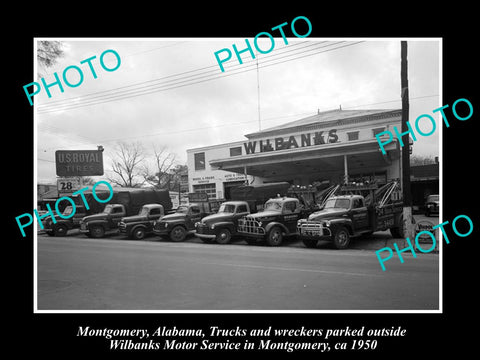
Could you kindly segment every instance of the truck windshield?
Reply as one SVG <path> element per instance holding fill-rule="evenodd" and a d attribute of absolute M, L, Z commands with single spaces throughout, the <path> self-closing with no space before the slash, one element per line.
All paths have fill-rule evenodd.
<path fill-rule="evenodd" d="M 225 203 L 221 205 L 218 211 L 220 213 L 234 213 L 235 211 L 235 205 L 229 204 L 225 204 Z"/>
<path fill-rule="evenodd" d="M 68 206 L 64 209 L 63 214 L 64 216 L 68 216 L 68 215 L 72 214 L 73 208 L 72 206 Z"/>
<path fill-rule="evenodd" d="M 177 213 L 181 213 L 186 214 L 188 213 L 188 207 L 184 206 L 179 206 L 176 211 Z"/>
<path fill-rule="evenodd" d="M 324 208 L 340 208 L 349 209 L 350 205 L 350 200 L 348 199 L 328 199 L 326 203 Z"/>
<path fill-rule="evenodd" d="M 103 212 L 107 214 L 108 214 L 112 213 L 113 207 L 113 206 L 109 204 L 110 205 L 106 205 Z"/>
<path fill-rule="evenodd" d="M 273 201 L 271 202 L 267 202 L 265 205 L 265 210 L 281 210 L 282 206 L 279 202 Z"/>

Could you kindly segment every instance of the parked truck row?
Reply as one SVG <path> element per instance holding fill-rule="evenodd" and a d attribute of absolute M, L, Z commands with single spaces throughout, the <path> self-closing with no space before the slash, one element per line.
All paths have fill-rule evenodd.
<path fill-rule="evenodd" d="M 233 238 L 242 238 L 249 244 L 264 242 L 271 246 L 280 246 L 286 237 L 299 237 L 307 248 L 315 247 L 322 240 L 331 241 L 337 249 L 347 248 L 352 238 L 389 229 L 394 237 L 402 237 L 403 224 L 402 213 L 403 206 L 399 195 L 399 185 L 397 181 L 393 181 L 379 188 L 375 185 L 358 187 L 334 185 L 308 192 L 296 190 L 292 193 L 290 184 L 286 183 L 265 184 L 258 186 L 242 186 L 232 189 L 232 200 L 220 204 L 209 201 L 206 194 L 190 194 L 189 203 L 180 206 L 174 211 L 167 191 L 148 189 L 115 189 L 113 199 L 99 213 L 92 213 L 96 209 L 89 209 L 68 220 L 60 219 L 54 224 L 46 218 L 44 226 L 48 235 L 63 236 L 68 230 L 79 227 L 81 232 L 90 237 L 99 238 L 111 232 L 119 232 L 132 239 L 142 239 L 149 233 L 177 242 L 184 241 L 188 235 L 193 233 L 206 243 L 228 244 Z M 70 210 L 66 207 L 64 214 Z"/>

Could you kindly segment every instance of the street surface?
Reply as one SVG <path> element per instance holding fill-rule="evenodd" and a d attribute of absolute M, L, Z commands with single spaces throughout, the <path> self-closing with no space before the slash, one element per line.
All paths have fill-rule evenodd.
<path fill-rule="evenodd" d="M 418 253 L 415 259 L 409 251 L 404 253 L 405 262 L 401 264 L 397 256 L 385 263 L 387 270 L 382 272 L 374 250 L 335 250 L 329 244 L 321 245 L 316 249 L 307 249 L 295 240 L 281 247 L 251 246 L 240 240 L 227 245 L 205 244 L 195 237 L 190 237 L 183 243 L 174 243 L 152 235 L 141 241 L 135 241 L 116 235 L 101 239 L 91 239 L 79 233 L 73 232 L 64 237 L 38 236 L 38 310 L 410 310 L 439 310 L 439 255 L 435 253 Z"/>

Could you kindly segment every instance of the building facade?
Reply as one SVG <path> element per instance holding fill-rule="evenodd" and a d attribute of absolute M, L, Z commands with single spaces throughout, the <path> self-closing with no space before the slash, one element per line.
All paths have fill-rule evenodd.
<path fill-rule="evenodd" d="M 401 128 L 401 110 L 337 110 L 320 112 L 315 115 L 246 135 L 246 139 L 234 143 L 222 144 L 187 150 L 189 176 L 189 192 L 207 192 L 211 197 L 228 199 L 230 187 L 244 183 L 255 184 L 282 181 L 286 181 L 294 185 L 308 185 L 318 181 L 328 181 L 332 183 L 375 182 L 381 185 L 390 180 L 401 178 L 401 153 L 397 138 L 387 145 L 385 156 L 381 152 L 375 135 L 386 130 L 393 131 L 393 127 Z"/>

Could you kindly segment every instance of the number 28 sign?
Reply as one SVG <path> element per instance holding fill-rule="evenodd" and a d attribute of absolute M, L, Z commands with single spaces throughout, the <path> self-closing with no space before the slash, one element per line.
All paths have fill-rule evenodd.
<path fill-rule="evenodd" d="M 64 193 L 71 193 L 80 189 L 80 182 L 78 178 L 61 178 L 57 179 L 57 189 L 59 193 L 59 194 Z"/>

